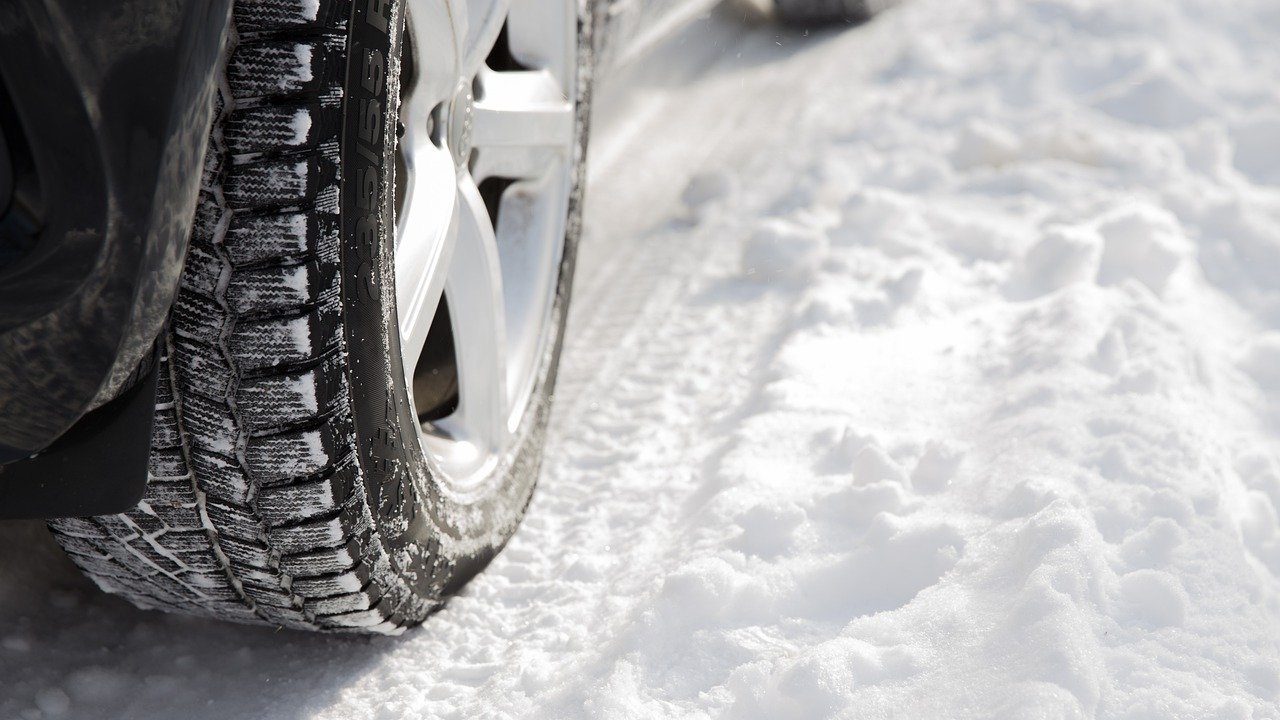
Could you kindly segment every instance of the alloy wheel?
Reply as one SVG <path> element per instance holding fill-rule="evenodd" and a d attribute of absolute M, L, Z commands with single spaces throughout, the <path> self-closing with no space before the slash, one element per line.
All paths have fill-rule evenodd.
<path fill-rule="evenodd" d="M 575 0 L 409 0 L 402 56 L 400 134 L 397 150 L 395 280 L 403 365 L 419 422 L 421 446 L 447 489 L 464 494 L 478 489 L 510 447 L 536 388 L 553 329 L 553 308 L 564 245 L 576 142 L 577 16 Z"/>

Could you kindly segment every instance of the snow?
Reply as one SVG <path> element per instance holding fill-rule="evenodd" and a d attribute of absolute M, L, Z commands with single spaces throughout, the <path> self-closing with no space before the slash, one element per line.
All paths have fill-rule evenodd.
<path fill-rule="evenodd" d="M 309 135 L 312 125 L 311 110 L 306 108 L 296 111 L 291 121 L 291 129 L 294 134 L 293 138 L 289 142 L 290 145 L 299 146 L 304 143 Z"/>
<path fill-rule="evenodd" d="M 296 63 L 292 72 L 280 78 L 279 85 L 281 90 L 295 88 L 309 82 L 313 79 L 313 45 L 306 43 L 296 43 L 293 50 Z M 311 20 L 315 20 L 319 9 L 319 0 L 310 0 L 311 6 L 304 10 L 304 16 Z M 308 129 L 310 119 L 308 114 Z M 305 139 L 305 130 L 302 135 Z"/>
<path fill-rule="evenodd" d="M 423 628 L 397 638 L 341 640 L 138 612 L 82 581 L 33 523 L 0 525 L 0 717 L 244 717 L 360 720 L 433 717 L 1028 718 L 1271 718 L 1280 716 L 1280 287 L 1280 41 L 1280 6 L 1269 0 L 968 0 L 916 0 L 859 29 L 803 33 L 738 23 L 732 10 L 700 20 L 619 76 L 602 94 L 579 282 L 541 484 L 522 529 L 492 567 Z"/>
<path fill-rule="evenodd" d="M 320 0 L 302 0 L 302 14 L 306 19 L 314 21 L 317 17 L 319 12 Z"/>

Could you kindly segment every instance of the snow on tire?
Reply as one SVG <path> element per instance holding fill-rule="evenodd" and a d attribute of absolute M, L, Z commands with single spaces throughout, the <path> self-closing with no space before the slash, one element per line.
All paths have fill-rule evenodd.
<path fill-rule="evenodd" d="M 536 368 L 530 399 L 509 443 L 477 493 L 452 493 L 424 449 L 399 350 L 394 282 L 394 161 L 404 8 L 400 2 L 370 3 L 330 0 L 236 0 L 194 226 L 178 299 L 165 334 L 146 497 L 134 510 L 118 515 L 52 521 L 54 535 L 76 564 L 103 588 L 143 607 L 298 629 L 394 633 L 421 621 L 490 561 L 515 530 L 534 488 L 559 352 L 579 225 L 591 59 L 591 23 L 577 19 L 577 87 L 563 251 L 554 272 L 550 340 Z"/>

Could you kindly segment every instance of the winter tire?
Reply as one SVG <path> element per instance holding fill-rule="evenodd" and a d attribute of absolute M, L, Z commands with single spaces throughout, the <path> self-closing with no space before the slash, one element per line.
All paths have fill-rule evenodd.
<path fill-rule="evenodd" d="M 534 489 L 561 343 L 580 219 L 591 66 L 592 21 L 571 0 L 236 0 L 196 219 L 178 299 L 165 333 L 146 497 L 134 510 L 120 515 L 53 521 L 50 526 L 67 553 L 102 588 L 146 607 L 291 628 L 392 633 L 421 621 L 490 561 L 514 532 Z"/>

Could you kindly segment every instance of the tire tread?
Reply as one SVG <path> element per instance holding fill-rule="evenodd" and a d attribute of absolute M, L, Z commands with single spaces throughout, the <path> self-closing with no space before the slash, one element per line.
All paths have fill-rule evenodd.
<path fill-rule="evenodd" d="M 397 588 L 385 551 L 370 539 L 372 520 L 354 455 L 341 316 L 337 215 L 341 86 L 348 1 L 312 3 L 301 0 L 236 0 L 191 244 L 162 359 L 147 496 L 135 510 L 112 516 L 55 520 L 49 526 L 75 563 L 106 590 L 144 607 L 303 629 L 394 633 L 423 618 L 434 604 Z"/>

